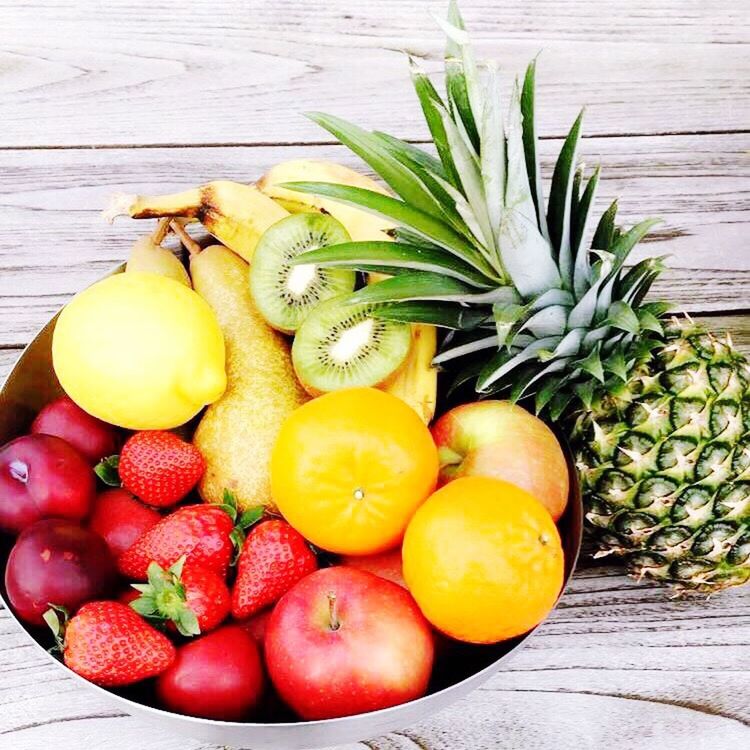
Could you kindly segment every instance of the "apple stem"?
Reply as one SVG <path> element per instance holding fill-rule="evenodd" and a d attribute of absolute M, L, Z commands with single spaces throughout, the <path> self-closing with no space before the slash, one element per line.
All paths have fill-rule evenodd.
<path fill-rule="evenodd" d="M 342 626 L 337 616 L 337 598 L 335 592 L 329 592 L 328 594 L 329 610 L 330 628 L 332 631 L 336 631 Z"/>

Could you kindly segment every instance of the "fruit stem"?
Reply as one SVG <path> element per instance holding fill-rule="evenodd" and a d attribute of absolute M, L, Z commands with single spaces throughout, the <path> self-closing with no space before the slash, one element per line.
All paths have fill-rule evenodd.
<path fill-rule="evenodd" d="M 334 592 L 328 592 L 329 612 L 329 626 L 331 631 L 337 631 L 342 626 L 337 616 L 337 598 Z"/>
<path fill-rule="evenodd" d="M 178 236 L 190 255 L 192 257 L 199 254 L 202 248 L 189 234 L 181 223 L 177 221 L 171 221 L 170 225 L 172 229 Z"/>
<path fill-rule="evenodd" d="M 161 245 L 170 230 L 171 217 L 166 217 L 159 221 L 155 230 L 150 237 L 153 244 L 158 246 Z"/>

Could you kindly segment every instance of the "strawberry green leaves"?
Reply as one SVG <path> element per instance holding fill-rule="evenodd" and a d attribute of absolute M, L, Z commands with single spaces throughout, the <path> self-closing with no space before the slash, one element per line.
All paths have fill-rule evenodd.
<path fill-rule="evenodd" d="M 112 487 L 121 487 L 121 481 L 118 470 L 119 464 L 119 455 L 112 455 L 99 462 L 94 468 L 94 472 L 105 485 Z"/>

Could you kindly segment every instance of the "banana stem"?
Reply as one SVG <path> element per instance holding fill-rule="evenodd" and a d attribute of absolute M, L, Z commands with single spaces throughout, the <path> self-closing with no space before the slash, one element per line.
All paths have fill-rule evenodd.
<path fill-rule="evenodd" d="M 108 207 L 103 213 L 104 218 L 111 222 L 119 215 L 128 215 L 132 218 L 141 219 L 145 218 L 178 217 L 197 218 L 203 209 L 201 188 L 194 188 L 183 192 L 160 196 L 149 196 L 118 194 L 113 196 Z"/>
<path fill-rule="evenodd" d="M 201 247 L 189 234 L 181 223 L 177 221 L 171 221 L 169 223 L 172 229 L 177 235 L 182 243 L 188 251 L 189 255 L 193 257 L 201 252 Z"/>

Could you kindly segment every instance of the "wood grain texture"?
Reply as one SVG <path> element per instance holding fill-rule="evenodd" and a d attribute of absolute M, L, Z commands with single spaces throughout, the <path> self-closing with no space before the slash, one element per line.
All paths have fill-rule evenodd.
<path fill-rule="evenodd" d="M 406 74 L 405 50 L 437 77 L 441 68 L 442 36 L 427 11 L 443 12 L 445 0 L 326 0 L 313 4 L 282 0 L 121 1 L 105 4 L 95 0 L 0 0 L 0 197 L 5 227 L 0 235 L 0 384 L 32 335 L 70 296 L 125 259 L 132 239 L 152 226 L 122 220 L 110 228 L 98 214 L 113 191 L 166 192 L 220 177 L 251 182 L 276 161 L 303 156 L 334 159 L 356 167 L 357 161 L 298 113 L 319 108 L 416 141 L 427 137 Z M 746 0 L 632 0 L 626 4 L 608 0 L 460 0 L 481 58 L 499 58 L 507 78 L 542 49 L 538 74 L 540 134 L 547 178 L 560 140 L 582 104 L 588 105 L 582 155 L 591 168 L 600 160 L 604 169 L 598 208 L 618 194 L 625 224 L 656 214 L 665 220 L 637 253 L 670 254 L 670 270 L 654 290 L 718 330 L 729 329 L 742 351 L 750 352 L 750 262 L 747 239 L 750 220 L 750 20 Z M 559 607 L 511 663 L 467 699 L 415 727 L 336 750 L 736 750 L 750 746 L 750 586 L 705 600 L 670 601 L 665 590 L 637 585 L 618 570 L 584 560 Z M 79 750 L 222 750 L 165 733 L 125 715 L 65 675 L 24 638 L 6 611 L 0 610 L 0 750 Z"/>
<path fill-rule="evenodd" d="M 290 147 L 0 151 L 0 200 L 3 206 L 4 231 L 0 236 L 0 346 L 23 344 L 74 293 L 93 281 L 125 258 L 137 234 L 150 231 L 151 223 L 121 219 L 109 227 L 98 215 L 113 192 L 167 192 L 219 177 L 251 182 L 277 161 L 305 156 L 332 159 L 355 166 L 362 164 L 342 147 Z M 670 270 L 655 287 L 654 294 L 671 299 L 677 308 L 695 312 L 746 309 L 750 298 L 750 253 L 743 251 L 750 228 L 750 180 L 750 160 L 744 157 L 745 136 L 729 135 L 610 138 L 590 139 L 583 144 L 582 157 L 591 166 L 600 161 L 604 168 L 598 207 L 602 211 L 613 197 L 621 195 L 621 220 L 629 224 L 647 216 L 663 216 L 664 222 L 633 256 L 669 254 Z M 560 141 L 545 141 L 542 148 L 547 176 Z"/>
<path fill-rule="evenodd" d="M 386 128 L 404 137 L 422 138 L 426 135 L 407 76 L 404 49 L 421 60 L 430 72 L 441 69 L 442 35 L 427 11 L 443 12 L 444 3 L 427 0 L 364 2 L 333 0 L 309 4 L 289 0 L 232 2 L 155 0 L 147 5 L 133 0 L 103 5 L 97 0 L 47 0 L 40 4 L 1 0 L 0 5 L 0 122 L 0 146 L 53 146 L 117 144 L 172 144 L 308 142 L 326 140 L 328 136 L 298 113 L 322 108 L 372 127 Z M 659 133 L 746 130 L 750 121 L 750 99 L 745 95 L 750 69 L 747 5 L 743 0 L 638 0 L 629 3 L 537 0 L 471 0 L 463 3 L 466 19 L 475 33 L 478 57 L 499 59 L 507 71 L 518 72 L 540 50 L 540 132 L 545 135 L 563 135 L 583 103 L 589 106 L 587 134 Z"/>
<path fill-rule="evenodd" d="M 743 590 L 728 591 L 707 601 L 670 601 L 664 589 L 640 586 L 613 570 L 594 567 L 579 571 L 559 607 L 510 664 L 473 695 L 422 724 L 357 747 L 375 750 L 457 750 L 489 750 L 556 747 L 560 750 L 603 747 L 636 749 L 683 750 L 686 746 L 716 750 L 745 747 L 750 741 L 750 670 L 750 599 Z M 62 748 L 80 747 L 150 750 L 198 750 L 200 743 L 178 740 L 131 719 L 63 674 L 20 634 L 5 612 L 0 612 L 0 749 L 37 750 L 49 741 Z"/>

